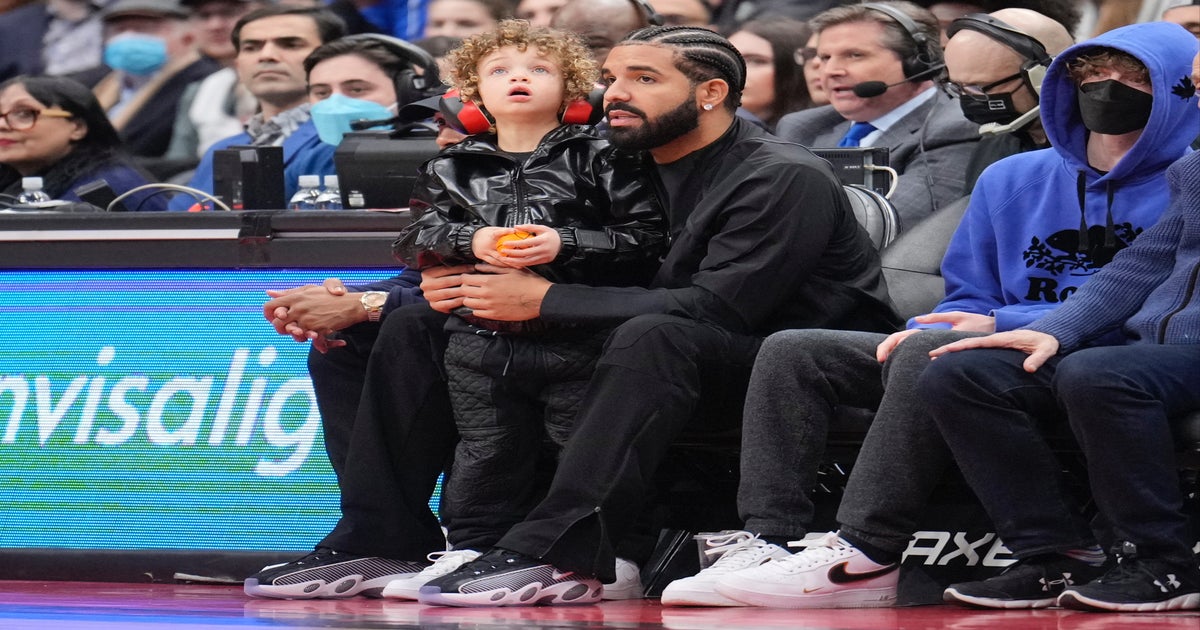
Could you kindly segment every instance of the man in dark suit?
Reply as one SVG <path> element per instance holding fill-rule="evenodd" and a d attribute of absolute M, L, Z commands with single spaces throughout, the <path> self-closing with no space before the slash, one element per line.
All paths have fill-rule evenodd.
<path fill-rule="evenodd" d="M 979 136 L 978 125 L 965 120 L 957 102 L 936 89 L 935 84 L 943 66 L 937 19 L 930 12 L 905 1 L 840 6 L 819 14 L 811 22 L 818 36 L 823 81 L 830 98 L 830 105 L 783 116 L 777 128 L 779 137 L 811 147 L 888 147 L 890 165 L 900 176 L 891 200 L 900 213 L 904 227 L 910 227 L 939 207 L 961 197 L 966 165 Z"/>

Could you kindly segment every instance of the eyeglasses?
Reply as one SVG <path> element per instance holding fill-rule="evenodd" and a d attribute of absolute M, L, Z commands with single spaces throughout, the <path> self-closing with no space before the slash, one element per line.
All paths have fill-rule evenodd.
<path fill-rule="evenodd" d="M 945 93 L 953 98 L 957 98 L 966 97 L 976 99 L 986 99 L 990 90 L 997 87 L 1010 82 L 1023 76 L 1021 72 L 1017 73 L 994 82 L 982 86 L 976 85 L 964 85 L 953 81 L 945 80 L 940 82 L 940 87 Z"/>
<path fill-rule="evenodd" d="M 52 109 L 39 110 L 26 108 L 15 109 L 3 114 L 0 114 L 0 118 L 4 119 L 10 129 L 21 131 L 31 129 L 36 123 L 40 116 L 58 118 L 74 118 L 76 115 L 64 110 Z"/>
<path fill-rule="evenodd" d="M 798 65 L 805 65 L 817 56 L 817 50 L 813 47 L 806 47 L 795 50 L 794 55 L 794 62 Z"/>

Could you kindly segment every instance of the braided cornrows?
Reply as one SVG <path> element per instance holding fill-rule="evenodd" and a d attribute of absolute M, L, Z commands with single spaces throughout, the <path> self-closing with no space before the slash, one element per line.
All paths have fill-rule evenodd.
<path fill-rule="evenodd" d="M 735 104 L 740 101 L 740 96 L 745 84 L 746 65 L 742 56 L 730 42 L 718 34 L 703 28 L 684 26 L 647 27 L 632 33 L 624 39 L 623 43 L 643 43 L 674 47 L 684 62 L 679 64 L 679 69 L 692 80 L 698 82 L 716 78 L 724 80 L 730 87 L 730 100 Z"/>

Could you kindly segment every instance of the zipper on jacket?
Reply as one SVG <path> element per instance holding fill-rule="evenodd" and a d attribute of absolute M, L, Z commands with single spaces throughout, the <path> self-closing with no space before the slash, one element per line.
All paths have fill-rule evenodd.
<path fill-rule="evenodd" d="M 1186 307 L 1191 300 L 1196 288 L 1198 277 L 1200 277 L 1200 263 L 1197 263 L 1192 269 L 1191 274 L 1184 297 L 1180 305 L 1165 316 L 1159 328 L 1158 343 L 1164 344 L 1169 321 Z"/>

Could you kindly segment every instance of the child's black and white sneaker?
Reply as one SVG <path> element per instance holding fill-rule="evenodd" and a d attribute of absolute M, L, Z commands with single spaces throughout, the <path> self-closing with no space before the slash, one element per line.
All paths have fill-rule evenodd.
<path fill-rule="evenodd" d="M 249 596 L 282 599 L 346 598 L 360 594 L 378 597 L 388 582 L 413 576 L 423 569 L 428 563 L 396 560 L 377 557 L 363 557 L 323 548 L 319 549 L 295 561 L 269 566 L 244 581 L 244 592 Z"/>
<path fill-rule="evenodd" d="M 1007 609 L 1038 609 L 1053 606 L 1064 589 L 1077 584 L 1083 584 L 1101 575 L 1104 569 L 1061 554 L 1048 554 L 1021 560 L 1005 569 L 1002 573 L 981 581 L 953 584 L 944 591 L 942 599 L 946 602 L 984 608 Z"/>
<path fill-rule="evenodd" d="M 559 569 L 542 561 L 503 549 L 494 549 L 449 574 L 433 580 L 421 587 L 418 599 L 422 604 L 469 607 L 592 604 L 600 601 L 603 588 L 599 580 Z"/>
<path fill-rule="evenodd" d="M 1058 599 L 1058 605 L 1065 608 L 1093 611 L 1142 612 L 1200 609 L 1200 569 L 1194 563 L 1176 564 L 1153 558 L 1142 558 L 1137 556 L 1135 547 L 1127 543 L 1118 556 L 1118 564 L 1101 577 L 1088 583 L 1066 589 Z"/>

